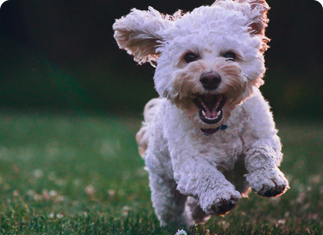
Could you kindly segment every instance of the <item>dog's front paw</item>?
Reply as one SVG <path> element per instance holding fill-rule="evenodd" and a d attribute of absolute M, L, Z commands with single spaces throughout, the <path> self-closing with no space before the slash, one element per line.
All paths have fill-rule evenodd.
<path fill-rule="evenodd" d="M 256 171 L 248 175 L 247 176 L 247 180 L 249 183 L 253 191 L 257 193 L 258 195 L 266 197 L 274 197 L 282 194 L 289 188 L 289 184 L 283 173 L 278 169 L 277 169 L 266 172 L 265 170 Z"/>
<path fill-rule="evenodd" d="M 216 192 L 209 193 L 209 195 L 204 195 L 204 198 L 200 199 L 200 204 L 205 213 L 213 215 L 223 215 L 227 213 L 233 209 L 237 204 L 240 198 L 241 198 L 241 194 L 238 191 L 234 190 L 227 191 L 222 189 Z"/>

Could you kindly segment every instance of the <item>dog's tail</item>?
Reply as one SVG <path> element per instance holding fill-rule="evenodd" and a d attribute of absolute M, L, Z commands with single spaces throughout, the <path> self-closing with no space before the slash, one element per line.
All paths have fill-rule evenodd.
<path fill-rule="evenodd" d="M 148 146 L 148 142 L 150 133 L 150 129 L 151 123 L 152 123 L 161 101 L 161 98 L 155 98 L 151 100 L 145 105 L 143 116 L 144 114 L 144 121 L 142 122 L 142 126 L 136 135 L 136 140 L 139 146 L 139 153 L 144 160 L 145 156 L 145 152 Z"/>

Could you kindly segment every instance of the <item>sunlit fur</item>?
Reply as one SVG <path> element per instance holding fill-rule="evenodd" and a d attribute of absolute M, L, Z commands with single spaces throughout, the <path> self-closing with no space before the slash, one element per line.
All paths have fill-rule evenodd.
<path fill-rule="evenodd" d="M 281 195 L 288 187 L 288 182 L 278 167 L 282 160 L 281 145 L 269 106 L 259 90 L 265 73 L 264 56 L 269 40 L 264 34 L 268 23 L 267 14 L 269 7 L 264 0 L 217 0 L 212 6 L 202 6 L 184 14 L 180 10 L 173 15 L 163 15 L 151 7 L 146 11 L 134 9 L 126 16 L 117 20 L 113 26 L 115 32 L 114 36 L 120 48 L 126 50 L 139 64 L 147 62 L 156 63 L 156 69 L 154 77 L 155 87 L 160 97 L 152 100 L 145 106 L 143 126 L 136 136 L 140 154 L 144 158 L 149 175 L 152 201 L 156 214 L 162 225 L 173 223 L 183 223 L 188 226 L 206 221 L 209 215 L 218 215 L 227 213 L 237 204 L 240 198 L 248 195 L 250 188 L 258 194 L 267 197 Z M 203 95 L 223 95 L 228 98 L 222 110 L 223 116 L 217 123 L 209 124 L 201 120 L 199 115 L 200 109 L 193 103 L 193 99 Z M 211 72 L 217 74 L 222 78 L 216 89 L 206 91 L 200 80 L 202 75 Z M 185 61 L 186 53 L 194 53 L 196 60 Z M 206 135 L 205 129 L 218 130 L 211 135 Z M 235 53 L 235 59 L 226 58 L 226 53 Z"/>

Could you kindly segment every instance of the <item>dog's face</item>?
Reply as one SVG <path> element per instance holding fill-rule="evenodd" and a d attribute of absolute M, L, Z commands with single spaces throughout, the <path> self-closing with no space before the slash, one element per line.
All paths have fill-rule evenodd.
<path fill-rule="evenodd" d="M 173 16 L 163 15 L 151 8 L 147 11 L 134 10 L 128 15 L 116 21 L 114 25 L 115 37 L 120 47 L 134 55 L 136 61 L 140 63 L 156 61 L 157 65 L 154 78 L 156 90 L 162 97 L 166 97 L 179 108 L 183 110 L 189 118 L 207 134 L 212 134 L 227 120 L 234 108 L 252 94 L 253 86 L 259 86 L 263 84 L 262 78 L 265 71 L 263 53 L 267 48 L 266 42 L 269 40 L 263 35 L 267 20 L 266 13 L 269 8 L 264 0 L 247 0 L 243 1 L 221 0 L 216 2 L 211 6 L 204 6 L 184 15 L 177 11 Z"/>

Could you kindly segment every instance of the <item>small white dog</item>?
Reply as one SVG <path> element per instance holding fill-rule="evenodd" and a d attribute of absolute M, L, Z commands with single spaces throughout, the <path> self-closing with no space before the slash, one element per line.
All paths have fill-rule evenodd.
<path fill-rule="evenodd" d="M 173 223 L 184 223 L 189 226 L 206 221 L 209 215 L 222 215 L 234 208 L 240 198 L 248 194 L 250 187 L 259 195 L 269 197 L 280 195 L 289 187 L 288 182 L 278 167 L 282 160 L 281 145 L 268 103 L 264 99 L 258 88 L 263 84 L 262 78 L 265 72 L 263 52 L 267 49 L 268 38 L 264 34 L 268 22 L 267 13 L 269 7 L 264 0 L 218 0 L 211 6 L 203 6 L 195 9 L 191 12 L 183 14 L 180 10 L 173 15 L 164 15 L 150 7 L 148 11 L 132 10 L 130 14 L 116 21 L 113 27 L 119 47 L 126 50 L 139 63 L 149 62 L 157 65 L 154 77 L 155 87 L 161 98 L 151 100 L 146 106 L 144 113 L 145 121 L 143 126 L 136 136 L 140 152 L 144 157 L 148 169 L 153 206 L 162 225 Z"/>

